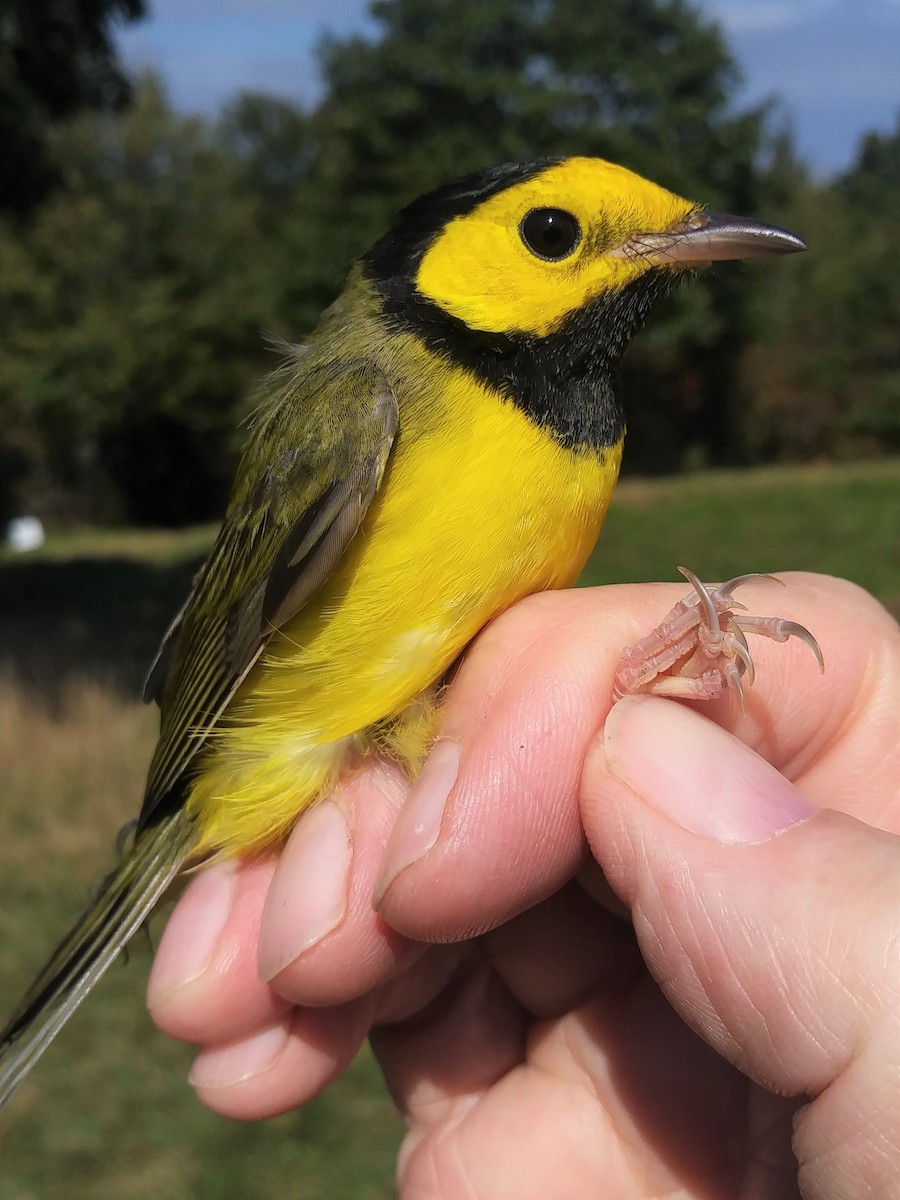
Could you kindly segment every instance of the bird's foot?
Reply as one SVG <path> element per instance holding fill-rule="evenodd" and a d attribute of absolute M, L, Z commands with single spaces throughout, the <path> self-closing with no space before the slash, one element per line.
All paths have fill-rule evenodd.
<path fill-rule="evenodd" d="M 775 617 L 752 616 L 732 597 L 735 589 L 752 579 L 768 579 L 781 584 L 774 576 L 758 573 L 744 574 L 715 587 L 709 587 L 688 569 L 678 567 L 695 590 L 679 601 L 651 633 L 623 651 L 614 685 L 614 700 L 633 693 L 651 693 L 685 699 L 714 699 L 730 687 L 737 692 L 743 708 L 745 704 L 744 676 L 749 687 L 754 683 L 755 671 L 746 635 L 751 633 L 784 643 L 794 636 L 807 644 L 824 672 L 824 659 L 817 641 L 806 628 L 794 622 Z"/>

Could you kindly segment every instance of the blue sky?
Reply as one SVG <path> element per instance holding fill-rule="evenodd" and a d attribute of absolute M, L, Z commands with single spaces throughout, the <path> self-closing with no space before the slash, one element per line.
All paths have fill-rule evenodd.
<path fill-rule="evenodd" d="M 741 100 L 752 101 L 773 95 L 779 96 L 803 157 L 822 175 L 848 165 L 860 133 L 870 129 L 891 130 L 900 111 L 900 0 L 695 0 L 699 8 L 720 23 L 746 78 Z M 366 29 L 367 0 L 232 0 L 149 0 L 151 19 L 121 31 L 119 42 L 125 60 L 131 67 L 153 66 L 165 77 L 174 103 L 184 109 L 212 112 L 240 89 L 266 90 L 304 101 L 315 99 L 319 86 L 313 50 L 324 33 L 340 36 Z"/>

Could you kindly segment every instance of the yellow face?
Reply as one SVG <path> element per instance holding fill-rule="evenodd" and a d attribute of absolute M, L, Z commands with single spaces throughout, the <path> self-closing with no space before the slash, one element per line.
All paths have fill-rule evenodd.
<path fill-rule="evenodd" d="M 634 234 L 661 233 L 695 213 L 697 206 L 622 167 L 594 158 L 570 158 L 490 197 L 471 212 L 450 221 L 422 257 L 416 277 L 417 291 L 472 328 L 495 332 L 518 332 L 540 336 L 551 333 L 568 314 L 605 292 L 618 290 L 649 269 L 649 262 L 638 255 L 615 254 Z"/>

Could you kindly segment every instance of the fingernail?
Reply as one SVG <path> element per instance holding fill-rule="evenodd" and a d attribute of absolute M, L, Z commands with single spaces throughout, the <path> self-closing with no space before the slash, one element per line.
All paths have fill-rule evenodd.
<path fill-rule="evenodd" d="M 288 1041 L 288 1029 L 280 1024 L 238 1043 L 215 1050 L 205 1051 L 197 1056 L 188 1076 L 189 1083 L 196 1089 L 209 1090 L 230 1087 L 264 1073 L 274 1065 Z"/>
<path fill-rule="evenodd" d="M 349 828 L 341 809 L 332 801 L 324 801 L 302 816 L 287 842 L 266 899 L 261 926 L 258 954 L 258 970 L 263 981 L 268 982 L 339 926 L 347 910 L 352 845 Z"/>
<path fill-rule="evenodd" d="M 818 812 L 775 768 L 732 735 L 684 705 L 657 697 L 636 697 L 625 698 L 612 708 L 605 725 L 605 747 L 608 769 L 658 811 L 686 830 L 725 843 L 751 843 L 764 841 Z"/>
<path fill-rule="evenodd" d="M 460 748 L 459 743 L 449 740 L 439 740 L 434 746 L 400 813 L 389 840 L 382 862 L 382 868 L 375 889 L 373 904 L 378 908 L 387 889 L 400 873 L 427 853 L 437 841 L 447 800 L 456 782 L 459 770 Z"/>
<path fill-rule="evenodd" d="M 147 1004 L 151 1010 L 204 974 L 212 964 L 219 939 L 230 915 L 237 881 L 237 863 L 225 863 L 199 873 L 173 912 L 155 957 L 147 989 Z"/>

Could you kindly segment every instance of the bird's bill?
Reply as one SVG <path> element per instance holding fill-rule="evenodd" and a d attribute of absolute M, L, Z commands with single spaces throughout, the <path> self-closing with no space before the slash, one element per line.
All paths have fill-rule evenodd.
<path fill-rule="evenodd" d="M 759 258 L 804 251 L 809 248 L 801 238 L 779 227 L 724 213 L 696 211 L 683 221 L 663 232 L 634 234 L 611 254 L 616 257 L 641 259 L 660 266 L 692 266 L 715 261 Z"/>

